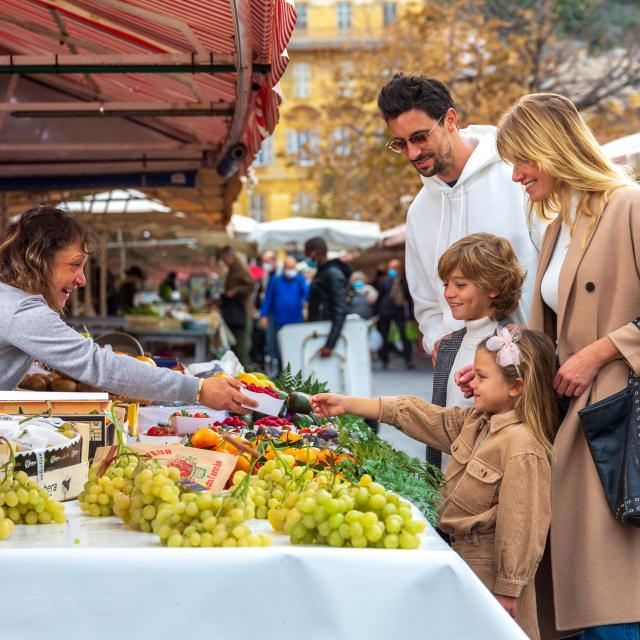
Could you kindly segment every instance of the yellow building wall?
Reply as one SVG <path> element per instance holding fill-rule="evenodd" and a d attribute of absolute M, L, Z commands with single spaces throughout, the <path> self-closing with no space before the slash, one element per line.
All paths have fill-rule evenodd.
<path fill-rule="evenodd" d="M 349 61 L 351 51 L 361 43 L 384 36 L 384 4 L 396 4 L 396 16 L 417 4 L 403 0 L 387 3 L 376 0 L 355 0 L 345 3 L 351 6 L 351 28 L 338 28 L 337 0 L 308 0 L 295 3 L 300 18 L 288 50 L 289 64 L 280 84 L 285 100 L 280 109 L 280 120 L 271 139 L 262 145 L 272 148 L 272 160 L 267 164 L 254 163 L 252 170 L 253 176 L 246 180 L 241 194 L 234 204 L 234 213 L 251 216 L 261 220 L 273 220 L 298 215 L 314 215 L 318 186 L 313 164 L 301 162 L 296 154 L 291 152 L 293 132 L 318 131 L 318 144 L 322 118 L 322 104 L 328 88 L 334 85 L 339 66 Z M 308 76 L 308 91 L 303 97 L 299 95 L 302 82 L 300 78 L 305 70 Z M 301 5 L 306 5 L 307 29 L 300 28 Z"/>

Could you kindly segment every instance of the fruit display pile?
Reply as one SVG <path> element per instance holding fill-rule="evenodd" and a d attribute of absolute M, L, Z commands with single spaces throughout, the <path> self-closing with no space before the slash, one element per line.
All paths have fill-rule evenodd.
<path fill-rule="evenodd" d="M 179 469 L 164 466 L 156 459 L 148 460 L 123 449 L 100 476 L 101 469 L 93 468 L 79 500 L 82 510 L 92 517 L 118 516 L 129 528 L 157 535 L 162 544 L 173 547 L 267 546 L 272 543 L 269 535 L 252 532 L 250 520 L 267 519 L 275 532 L 286 534 L 293 544 L 314 544 L 335 546 L 416 549 L 420 543 L 419 534 L 425 529 L 424 521 L 414 518 L 409 504 L 364 474 L 356 485 L 331 471 L 317 472 L 307 466 L 298 466 L 293 456 L 279 456 L 266 462 L 254 475 L 240 471 L 235 472 L 232 489 L 219 496 L 194 490 L 181 482 Z"/>
<path fill-rule="evenodd" d="M 50 498 L 46 490 L 40 486 L 23 471 L 14 472 L 14 465 L 15 459 L 10 446 L 10 458 L 0 469 L 0 540 L 6 539 L 11 533 L 17 524 L 33 525 L 54 523 L 61 524 L 66 521 L 63 504 Z M 9 443 L 2 437 L 2 442 Z"/>

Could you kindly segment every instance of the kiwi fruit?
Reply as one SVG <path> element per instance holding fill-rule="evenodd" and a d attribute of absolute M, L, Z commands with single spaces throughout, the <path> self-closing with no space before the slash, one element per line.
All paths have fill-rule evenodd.
<path fill-rule="evenodd" d="M 78 386 L 76 382 L 70 380 L 62 379 L 56 379 L 51 384 L 53 391 L 58 392 L 76 392 Z"/>

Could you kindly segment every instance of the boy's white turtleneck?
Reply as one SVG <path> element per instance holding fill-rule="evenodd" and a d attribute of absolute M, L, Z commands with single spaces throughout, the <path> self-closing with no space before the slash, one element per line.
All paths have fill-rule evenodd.
<path fill-rule="evenodd" d="M 492 335 L 498 325 L 498 321 L 492 320 L 488 316 L 477 320 L 465 321 L 465 327 L 467 331 L 462 341 L 449 376 L 447 388 L 447 406 L 470 407 L 474 404 L 473 398 L 466 398 L 454 380 L 454 374 L 463 367 L 474 363 L 475 352 L 478 345 L 483 339 Z"/>

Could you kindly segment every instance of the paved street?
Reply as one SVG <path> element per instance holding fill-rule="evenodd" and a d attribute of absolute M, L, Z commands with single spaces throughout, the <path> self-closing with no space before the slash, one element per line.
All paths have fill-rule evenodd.
<path fill-rule="evenodd" d="M 389 369 L 385 371 L 378 370 L 379 364 L 375 363 L 373 372 L 372 393 L 374 397 L 381 395 L 416 395 L 430 401 L 432 390 L 432 369 L 430 359 L 422 354 L 415 358 L 416 368 L 412 370 L 406 370 L 403 361 L 398 357 L 391 359 Z M 395 447 L 421 459 L 425 458 L 425 445 L 409 437 L 392 427 L 381 424 L 379 434 L 391 442 Z"/>

